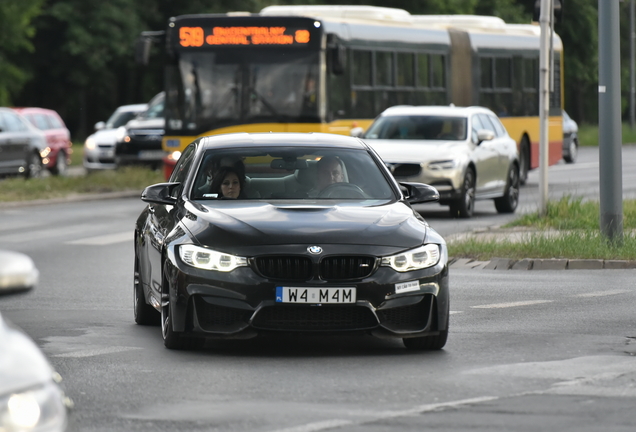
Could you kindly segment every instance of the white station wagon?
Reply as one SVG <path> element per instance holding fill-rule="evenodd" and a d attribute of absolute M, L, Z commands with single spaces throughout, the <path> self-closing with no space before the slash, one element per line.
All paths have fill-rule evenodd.
<path fill-rule="evenodd" d="M 473 215 L 475 199 L 493 199 L 498 213 L 511 213 L 516 210 L 519 198 L 519 161 L 517 144 L 509 135 L 497 116 L 489 109 L 480 107 L 428 106 L 395 106 L 386 110 L 377 117 L 362 137 L 382 158 L 398 181 L 425 183 L 435 187 L 440 193 L 440 204 L 450 206 L 451 215 L 467 219 Z"/>

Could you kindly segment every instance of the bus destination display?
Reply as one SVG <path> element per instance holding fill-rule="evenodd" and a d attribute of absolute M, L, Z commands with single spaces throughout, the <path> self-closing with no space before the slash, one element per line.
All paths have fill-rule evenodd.
<path fill-rule="evenodd" d="M 194 48 L 216 46 L 242 46 L 285 45 L 289 46 L 298 45 L 305 45 L 309 43 L 311 38 L 310 30 L 302 29 L 292 29 L 282 26 L 216 26 L 208 30 L 201 27 L 183 27 L 179 28 L 179 45 L 182 47 Z"/>

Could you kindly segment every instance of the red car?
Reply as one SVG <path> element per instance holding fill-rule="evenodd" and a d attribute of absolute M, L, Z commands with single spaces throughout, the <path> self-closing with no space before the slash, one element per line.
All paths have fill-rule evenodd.
<path fill-rule="evenodd" d="M 70 162 L 70 156 L 72 152 L 72 143 L 70 137 L 70 132 L 62 119 L 56 111 L 49 109 L 33 107 L 14 108 L 14 110 L 26 117 L 29 122 L 45 133 L 47 142 L 48 149 L 42 153 L 42 158 L 43 166 L 55 175 L 63 174 L 66 170 Z"/>

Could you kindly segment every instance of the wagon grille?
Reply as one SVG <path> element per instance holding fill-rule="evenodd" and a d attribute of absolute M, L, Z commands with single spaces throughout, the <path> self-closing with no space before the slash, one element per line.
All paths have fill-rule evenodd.
<path fill-rule="evenodd" d="M 363 307 L 347 306 L 313 306 L 282 305 L 263 308 L 256 316 L 252 324 L 255 328 L 267 330 L 296 331 L 330 331 L 371 329 L 377 326 L 377 320 L 369 309 Z"/>

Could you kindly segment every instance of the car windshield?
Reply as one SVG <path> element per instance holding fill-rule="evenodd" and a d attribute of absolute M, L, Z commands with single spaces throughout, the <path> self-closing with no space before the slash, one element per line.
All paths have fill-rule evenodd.
<path fill-rule="evenodd" d="M 458 141 L 466 139 L 467 123 L 467 119 L 463 117 L 440 116 L 434 115 L 396 115 L 392 116 L 384 116 L 376 119 L 365 134 L 363 138 L 370 139 L 390 139 L 413 140 L 454 140 Z"/>
<path fill-rule="evenodd" d="M 115 111 L 108 120 L 105 125 L 105 129 L 114 129 L 126 125 L 129 121 L 137 116 L 140 112 L 128 111 Z"/>
<path fill-rule="evenodd" d="M 367 150 L 348 150 L 328 148 L 288 147 L 277 147 L 265 148 L 256 148 L 207 150 L 198 170 L 191 194 L 191 198 L 204 200 L 229 198 L 252 199 L 316 200 L 331 199 L 338 199 L 357 202 L 396 199 L 396 194 L 389 182 L 386 173 Z"/>

